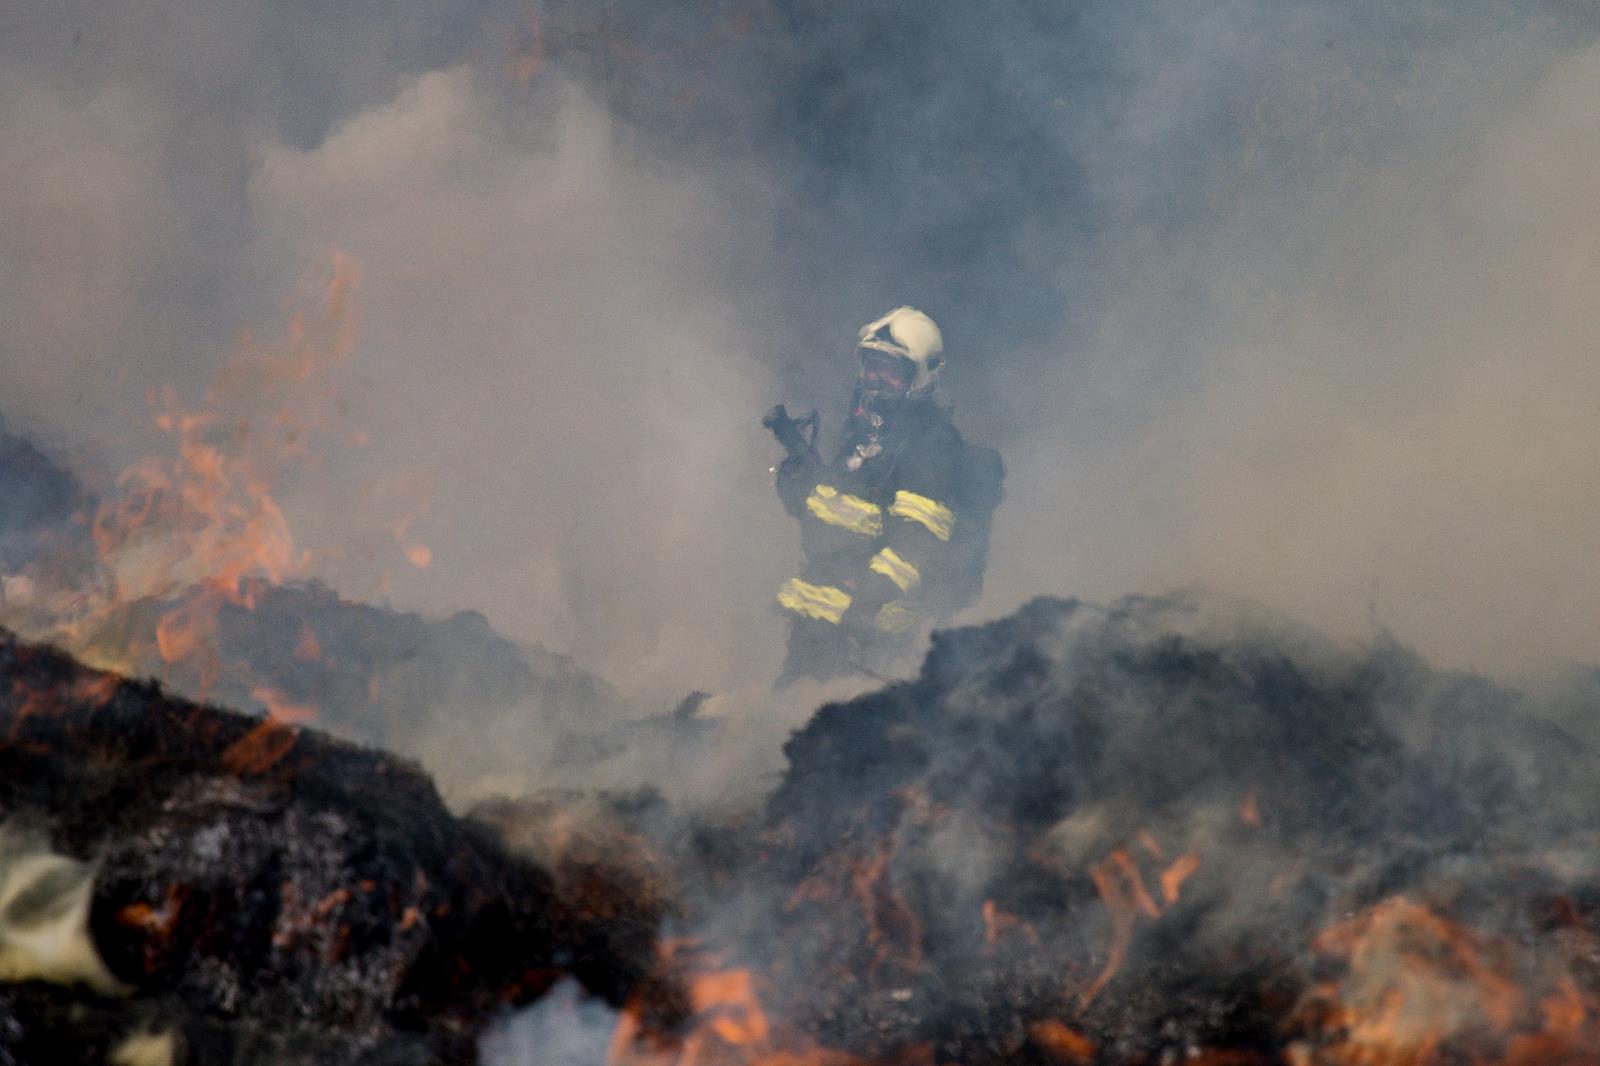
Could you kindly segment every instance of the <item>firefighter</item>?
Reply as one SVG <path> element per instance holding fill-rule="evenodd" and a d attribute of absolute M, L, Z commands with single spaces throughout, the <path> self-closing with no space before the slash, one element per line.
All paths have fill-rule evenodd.
<path fill-rule="evenodd" d="M 796 421 L 779 405 L 764 420 L 790 453 L 776 471 L 777 495 L 802 527 L 803 568 L 777 590 L 777 603 L 791 619 L 788 653 L 778 688 L 802 677 L 824 679 L 851 674 L 882 675 L 895 667 L 932 626 L 974 600 L 981 587 L 991 517 L 1002 496 L 1003 466 L 997 451 L 967 444 L 934 396 L 944 358 L 941 332 L 925 313 L 902 306 L 861 328 L 857 349 L 859 366 L 843 440 L 832 462 L 824 462 L 816 446 L 816 415 Z"/>

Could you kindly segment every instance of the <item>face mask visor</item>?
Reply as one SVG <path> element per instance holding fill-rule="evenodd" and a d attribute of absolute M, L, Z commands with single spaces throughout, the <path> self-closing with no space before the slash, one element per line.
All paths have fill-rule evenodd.
<path fill-rule="evenodd" d="M 916 366 L 910 358 L 872 349 L 861 349 L 860 364 L 852 404 L 852 413 L 859 417 L 871 411 L 905 398 L 915 377 Z"/>

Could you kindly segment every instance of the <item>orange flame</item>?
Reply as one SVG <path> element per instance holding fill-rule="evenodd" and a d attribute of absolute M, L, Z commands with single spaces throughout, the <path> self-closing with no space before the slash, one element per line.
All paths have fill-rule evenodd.
<path fill-rule="evenodd" d="M 220 760 L 224 768 L 238 776 L 254 776 L 266 773 L 288 756 L 297 743 L 299 732 L 298 728 L 267 718 L 222 752 Z"/>
<path fill-rule="evenodd" d="M 59 715 L 73 705 L 82 704 L 92 711 L 101 708 L 115 696 L 122 683 L 120 678 L 112 674 L 97 674 L 81 678 L 66 686 L 35 686 L 20 678 L 12 680 L 11 693 L 16 704 L 6 742 L 16 742 L 29 718 Z"/>
<path fill-rule="evenodd" d="M 886 838 L 877 842 L 866 856 L 860 857 L 843 850 L 829 855 L 798 885 L 785 905 L 785 910 L 793 910 L 803 903 L 823 903 L 839 898 L 845 884 L 860 907 L 867 926 L 867 942 L 875 949 L 871 965 L 875 969 L 891 961 L 912 970 L 922 967 L 922 927 L 920 918 L 894 887 L 891 866 L 894 850 L 894 840 Z"/>
<path fill-rule="evenodd" d="M 419 569 L 427 569 L 433 561 L 433 550 L 412 534 L 413 526 L 430 511 L 433 492 L 431 480 L 425 472 L 416 471 L 387 479 L 373 486 L 367 494 L 367 503 L 374 510 L 391 508 L 398 504 L 402 512 L 390 524 L 391 537 L 411 566 Z"/>
<path fill-rule="evenodd" d="M 1475 1047 L 1504 1047 L 1502 1056 L 1469 1060 L 1517 1065 L 1593 1062 L 1596 1043 L 1595 1009 L 1567 974 L 1548 975 L 1554 959 L 1534 959 L 1553 991 L 1539 1002 L 1532 999 L 1540 975 L 1528 972 L 1528 958 L 1518 961 L 1518 945 L 1450 921 L 1425 906 L 1398 895 L 1322 932 L 1312 944 L 1317 951 L 1347 961 L 1347 974 L 1316 989 L 1302 1008 L 1302 1018 L 1332 1038 L 1321 1041 L 1309 1061 L 1337 1066 L 1425 1066 L 1466 1060 L 1451 1044 L 1462 1040 Z"/>
<path fill-rule="evenodd" d="M 1090 869 L 1090 875 L 1101 898 L 1110 913 L 1112 933 L 1105 964 L 1097 977 L 1079 996 L 1079 1010 L 1085 1009 L 1118 971 L 1125 959 L 1140 918 L 1153 921 L 1159 918 L 1165 909 L 1177 904 L 1181 885 L 1199 869 L 1200 861 L 1197 854 L 1187 852 L 1169 865 L 1158 875 L 1163 905 L 1158 905 L 1146 887 L 1138 865 L 1126 849 L 1117 849 Z M 1164 851 L 1149 832 L 1141 829 L 1137 839 L 1154 858 L 1164 858 Z"/>
<path fill-rule="evenodd" d="M 1006 932 L 1014 932 L 1024 937 L 1036 947 L 1040 942 L 1037 932 L 1030 923 L 1013 914 L 1000 909 L 993 900 L 985 900 L 981 908 L 984 930 L 985 943 L 990 947 L 995 946 Z"/>
<path fill-rule="evenodd" d="M 294 703 L 281 693 L 267 686 L 257 686 L 251 690 L 251 696 L 266 706 L 269 719 L 285 724 L 297 724 L 315 719 L 318 712 L 314 706 Z"/>
<path fill-rule="evenodd" d="M 1101 972 L 1080 997 L 1080 1009 L 1085 1008 L 1118 971 L 1127 953 L 1138 918 L 1143 916 L 1153 920 L 1159 917 L 1160 911 L 1143 884 L 1138 868 L 1125 850 L 1118 849 L 1090 869 L 1091 877 L 1110 914 L 1112 937 L 1107 953 L 1107 960 Z"/>
<path fill-rule="evenodd" d="M 888 876 L 893 850 L 892 842 L 884 839 L 870 857 L 856 866 L 851 877 L 852 888 L 867 918 L 869 942 L 875 946 L 874 966 L 878 966 L 892 958 L 912 968 L 920 967 L 922 960 L 922 931 L 920 919 L 915 912 L 893 888 Z"/>
<path fill-rule="evenodd" d="M 162 391 L 155 424 L 176 435 L 177 458 L 166 465 L 149 458 L 125 471 L 119 481 L 122 495 L 101 505 L 92 532 L 103 559 L 111 569 L 118 595 L 129 599 L 164 594 L 175 588 L 204 583 L 237 596 L 241 579 L 254 573 L 278 582 L 301 571 L 309 560 L 307 553 L 297 552 L 286 519 L 270 494 L 268 482 L 245 453 L 230 454 L 211 436 L 220 419 L 215 415 L 183 413 L 171 388 Z"/>
<path fill-rule="evenodd" d="M 690 996 L 695 1015 L 690 1031 L 674 1046 L 660 1046 L 643 1039 L 637 1004 L 625 1007 L 612 1034 L 606 1066 L 867 1066 L 857 1057 L 817 1046 L 804 1036 L 779 1042 L 756 994 L 756 979 L 750 970 L 740 968 L 702 972 L 689 977 Z"/>
<path fill-rule="evenodd" d="M 1033 1023 L 1028 1030 L 1031 1040 L 1056 1062 L 1069 1066 L 1078 1066 L 1092 1062 L 1095 1055 L 1095 1045 L 1083 1035 L 1054 1019 Z"/>
<path fill-rule="evenodd" d="M 247 336 L 208 392 L 201 410 L 188 410 L 170 386 L 150 396 L 155 427 L 172 436 L 175 454 L 167 459 L 151 456 L 127 468 L 118 480 L 118 491 L 101 503 L 90 529 L 110 581 L 102 602 L 89 613 L 100 616 L 126 602 L 184 592 L 182 599 L 156 622 L 155 649 L 163 663 L 198 662 L 203 696 L 217 672 L 216 622 L 225 602 L 251 607 L 250 580 L 279 583 L 305 572 L 312 555 L 298 547 L 271 487 L 274 471 L 288 462 L 306 462 L 308 431 L 323 425 L 330 390 L 309 383 L 348 356 L 355 343 L 354 294 L 360 271 L 348 255 L 331 255 L 330 278 L 314 311 L 293 314 L 284 340 L 274 347 L 257 348 Z M 264 405 L 277 407 L 271 415 L 258 415 Z"/>
<path fill-rule="evenodd" d="M 1169 908 L 1178 901 L 1181 884 L 1199 869 L 1199 856 L 1194 853 L 1187 853 L 1176 860 L 1160 874 L 1160 880 L 1164 904 Z"/>
<path fill-rule="evenodd" d="M 753 976 L 748 969 L 737 969 L 703 974 L 691 981 L 691 1004 L 706 1022 L 711 1032 L 728 1044 L 739 1046 L 766 1042 L 770 1034 L 770 1025 L 755 996 Z"/>

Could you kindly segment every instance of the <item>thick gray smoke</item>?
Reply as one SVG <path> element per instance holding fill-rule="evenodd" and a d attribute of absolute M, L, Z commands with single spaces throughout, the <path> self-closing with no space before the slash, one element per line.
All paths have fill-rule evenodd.
<path fill-rule="evenodd" d="M 837 427 L 855 325 L 902 301 L 925 307 L 945 326 L 957 420 L 971 438 L 1001 446 L 1011 468 L 980 614 L 1001 613 L 1040 589 L 1100 597 L 1199 584 L 1254 597 L 1349 636 L 1387 625 L 1441 664 L 1516 671 L 1591 655 L 1600 631 L 1600 578 L 1586 556 L 1600 534 L 1594 420 L 1600 232 L 1589 197 L 1600 176 L 1600 21 L 1585 5 L 1464 3 L 1023 3 L 998 11 L 953 3 L 773 4 L 484 4 L 446 16 L 355 6 L 179 3 L 157 9 L 35 4 L 0 15 L 0 135 L 19 150 L 0 159 L 0 415 L 106 472 L 171 443 L 150 431 L 145 390 L 170 383 L 193 405 L 240 340 L 284 333 L 287 296 L 335 250 L 359 264 L 353 354 L 332 370 L 336 404 L 309 460 L 273 487 L 312 571 L 349 594 L 434 612 L 479 608 L 506 634 L 574 654 L 644 705 L 667 706 L 686 690 L 757 688 L 775 672 L 783 631 L 767 604 L 795 555 L 794 535 L 770 494 L 760 412 L 773 401 L 819 405 Z"/>

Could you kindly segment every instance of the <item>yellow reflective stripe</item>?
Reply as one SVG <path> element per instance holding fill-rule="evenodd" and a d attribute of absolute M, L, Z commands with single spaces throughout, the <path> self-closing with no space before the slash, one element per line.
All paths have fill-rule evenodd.
<path fill-rule="evenodd" d="M 880 609 L 874 621 L 875 627 L 881 631 L 892 634 L 903 634 L 913 630 L 919 625 L 919 613 L 899 600 L 895 600 L 884 604 Z"/>
<path fill-rule="evenodd" d="M 942 541 L 949 541 L 955 517 L 949 508 L 935 500 L 904 490 L 899 490 L 889 510 L 892 515 L 920 523 Z"/>
<path fill-rule="evenodd" d="M 785 582 L 777 594 L 778 602 L 785 608 L 807 617 L 835 624 L 839 623 L 852 602 L 852 597 L 842 589 L 830 586 L 814 585 L 795 577 Z"/>
<path fill-rule="evenodd" d="M 903 558 L 890 547 L 885 546 L 870 562 L 869 569 L 888 578 L 903 592 L 908 592 L 920 582 L 920 572 L 916 566 Z"/>
<path fill-rule="evenodd" d="M 818 484 L 806 501 L 807 508 L 822 521 L 866 536 L 877 537 L 883 532 L 882 510 L 874 503 L 846 493 L 842 493 L 832 486 Z"/>

